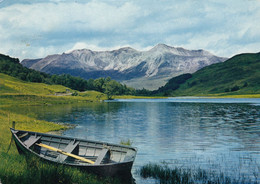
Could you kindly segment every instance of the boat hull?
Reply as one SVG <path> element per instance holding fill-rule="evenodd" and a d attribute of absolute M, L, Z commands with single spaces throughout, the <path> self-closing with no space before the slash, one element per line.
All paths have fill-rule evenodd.
<path fill-rule="evenodd" d="M 105 144 L 112 147 L 111 154 L 113 155 L 116 161 L 116 157 L 115 155 L 120 153 L 119 150 L 121 149 L 127 152 L 128 148 L 132 154 L 130 159 L 125 158 L 125 160 L 118 162 L 111 160 L 107 163 L 95 164 L 91 164 L 71 162 L 60 162 L 54 159 L 47 157 L 42 156 L 38 150 L 42 151 L 43 149 L 38 147 L 36 143 L 28 147 L 23 140 L 18 137 L 22 134 L 28 133 L 27 139 L 23 138 L 24 140 L 28 140 L 32 136 L 39 136 L 43 137 L 36 142 L 45 142 L 42 140 L 44 136 L 47 137 L 60 138 L 60 140 L 72 140 L 82 142 L 83 146 L 84 144 L 86 140 L 77 139 L 65 137 L 35 132 L 30 132 L 11 129 L 12 135 L 14 139 L 19 154 L 26 154 L 28 159 L 33 156 L 39 157 L 43 161 L 55 164 L 60 164 L 66 166 L 79 168 L 80 170 L 91 173 L 104 176 L 121 176 L 131 177 L 131 171 L 132 167 L 136 154 L 136 149 L 131 147 L 124 146 L 113 144 L 109 144 L 101 142 L 97 142 L 96 146 L 97 145 Z M 79 144 L 78 153 L 82 149 L 82 145 Z M 94 151 L 98 152 L 100 148 L 97 146 Z M 93 153 L 93 158 L 100 156 L 94 154 Z M 130 156 L 126 153 L 125 157 Z M 90 142 L 93 143 L 93 141 Z M 86 148 L 89 149 L 91 148 Z M 19 131 L 19 135 L 18 134 Z"/>

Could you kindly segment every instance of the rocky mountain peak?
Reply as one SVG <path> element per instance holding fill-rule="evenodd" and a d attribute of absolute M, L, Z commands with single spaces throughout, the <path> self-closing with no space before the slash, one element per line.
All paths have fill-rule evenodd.
<path fill-rule="evenodd" d="M 83 54 L 88 54 L 93 53 L 93 51 L 89 49 L 77 49 L 79 50 L 74 50 L 70 52 L 66 53 L 67 54 L 69 55 L 70 54 L 74 55 L 75 57 L 79 56 Z"/>
<path fill-rule="evenodd" d="M 138 51 L 136 50 L 131 47 L 124 47 L 117 50 L 120 51 Z"/>
<path fill-rule="evenodd" d="M 94 51 L 87 49 L 75 50 L 65 54 L 59 55 L 58 54 L 49 56 L 44 58 L 32 61 L 27 59 L 22 61 L 23 65 L 46 73 L 57 74 L 68 73 L 75 76 L 79 76 L 86 79 L 93 78 L 106 77 L 110 76 L 111 78 L 125 83 L 132 87 L 139 88 L 156 89 L 166 83 L 169 78 L 185 73 L 192 73 L 203 67 L 207 66 L 211 64 L 224 61 L 226 59 L 215 56 L 204 50 L 188 50 L 179 47 L 175 48 L 164 44 L 159 44 L 147 51 L 138 51 L 130 47 L 124 47 L 116 50 L 108 51 Z"/>
<path fill-rule="evenodd" d="M 148 51 L 153 52 L 157 52 L 155 51 L 163 52 L 177 50 L 173 47 L 169 46 L 165 44 L 157 44 L 157 45 L 153 47 L 153 48 Z"/>

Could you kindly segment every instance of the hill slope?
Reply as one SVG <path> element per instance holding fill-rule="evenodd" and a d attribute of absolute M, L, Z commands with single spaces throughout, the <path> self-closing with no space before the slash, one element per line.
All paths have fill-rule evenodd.
<path fill-rule="evenodd" d="M 213 64 L 213 65 L 205 67 L 199 70 L 193 74 L 189 77 L 186 77 L 186 80 L 181 82 L 176 89 L 176 83 L 170 84 L 170 81 L 179 81 L 175 78 L 171 79 L 164 87 L 157 91 L 157 92 L 168 95 L 169 94 L 176 96 L 177 95 L 201 95 L 222 93 L 229 94 L 260 94 L 260 53 L 249 53 L 245 54 L 240 54 L 233 57 L 222 63 Z"/>
<path fill-rule="evenodd" d="M 7 75 L 2 73 L 0 73 L 0 93 L 3 94 L 7 93 L 10 94 L 21 94 L 40 95 L 54 95 L 55 93 L 62 92 L 66 92 L 67 87 L 59 85 L 50 85 L 42 83 L 40 83 L 26 82 L 21 80 Z"/>
<path fill-rule="evenodd" d="M 192 73 L 204 67 L 215 63 L 222 62 L 227 59 L 225 58 L 218 57 L 204 50 L 188 50 L 180 48 L 171 47 L 163 44 L 159 44 L 148 51 L 138 51 L 129 47 L 111 51 L 101 51 L 99 52 L 86 49 L 79 50 L 75 50 L 69 53 L 64 53 L 60 55 L 51 55 L 41 59 L 30 60 L 26 59 L 21 62 L 24 66 L 43 72 L 54 74 L 60 74 L 64 73 L 82 77 L 86 79 L 104 77 L 110 77 L 126 84 L 132 87 L 139 88 L 155 89 L 165 84 L 169 78 L 185 73 Z"/>
<path fill-rule="evenodd" d="M 109 95 L 115 94 L 119 95 L 126 94 L 130 95 L 135 93 L 135 90 L 117 82 L 118 81 L 111 80 L 111 78 L 101 78 L 94 80 L 85 80 L 79 77 L 74 77 L 68 74 L 58 75 L 52 75 L 41 72 L 31 69 L 29 69 L 20 64 L 18 59 L 13 58 L 0 54 L 0 73 L 2 73 L 15 77 L 24 81 L 42 83 L 55 85 L 53 84 L 60 85 L 79 91 L 93 90 L 108 94 Z"/>

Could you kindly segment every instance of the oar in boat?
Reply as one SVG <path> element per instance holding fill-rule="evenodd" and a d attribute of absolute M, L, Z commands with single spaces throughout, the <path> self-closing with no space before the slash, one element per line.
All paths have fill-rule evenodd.
<path fill-rule="evenodd" d="M 96 163 L 95 162 L 91 160 L 78 156 L 77 155 L 66 152 L 60 149 L 55 148 L 41 143 L 37 144 L 35 144 L 41 147 L 43 147 L 50 150 L 55 151 L 62 154 L 69 156 L 82 161 L 92 164 Z"/>

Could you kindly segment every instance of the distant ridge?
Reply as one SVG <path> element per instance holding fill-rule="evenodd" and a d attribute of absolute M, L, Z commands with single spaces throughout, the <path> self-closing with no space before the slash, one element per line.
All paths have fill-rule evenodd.
<path fill-rule="evenodd" d="M 240 54 L 233 57 L 224 62 L 211 65 L 203 68 L 192 74 L 186 74 L 173 78 L 167 82 L 167 84 L 159 89 L 155 93 L 168 96 L 189 95 L 196 95 L 219 94 L 260 94 L 260 52 L 258 53 L 250 53 Z"/>
<path fill-rule="evenodd" d="M 101 77 L 107 77 L 109 76 L 114 79 L 136 88 L 156 89 L 166 83 L 169 78 L 185 73 L 192 73 L 206 66 L 216 63 L 222 62 L 226 60 L 226 58 L 216 56 L 204 50 L 189 50 L 177 47 L 177 48 L 163 44 L 159 44 L 147 51 L 138 51 L 130 47 L 126 47 L 111 51 L 94 51 L 87 49 L 75 50 L 67 53 L 51 55 L 44 58 L 31 60 L 30 59 L 26 59 L 21 62 L 24 66 L 43 72 L 54 74 L 62 74 L 64 73 L 69 74 L 87 79 L 93 78 L 94 79 Z"/>

